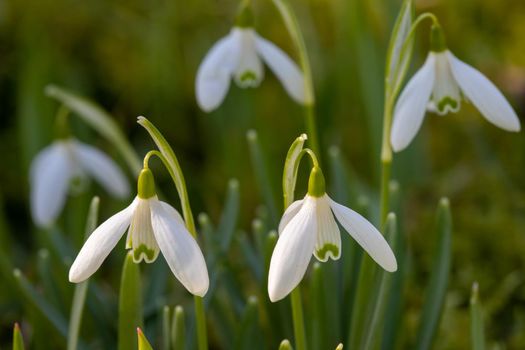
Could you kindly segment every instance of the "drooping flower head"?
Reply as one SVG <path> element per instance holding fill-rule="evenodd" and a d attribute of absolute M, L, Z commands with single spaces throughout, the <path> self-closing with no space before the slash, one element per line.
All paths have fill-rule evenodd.
<path fill-rule="evenodd" d="M 299 68 L 284 52 L 272 43 L 258 35 L 253 27 L 253 17 L 249 4 L 243 3 L 241 7 L 237 22 L 228 35 L 218 41 L 207 54 L 199 67 L 196 78 L 196 97 L 199 107 L 206 112 L 210 112 L 218 108 L 224 99 L 229 89 L 232 78 L 240 88 L 258 87 L 264 76 L 263 61 L 273 71 L 287 92 L 296 102 L 304 104 L 308 102 L 305 97 L 304 78 Z"/>
<path fill-rule="evenodd" d="M 88 238 L 71 267 L 69 273 L 69 280 L 75 283 L 82 282 L 91 276 L 98 269 L 128 228 L 126 248 L 133 250 L 133 260 L 137 263 L 144 261 L 150 263 L 154 262 L 161 251 L 174 275 L 185 287 L 190 293 L 200 296 L 204 296 L 208 290 L 209 280 L 206 264 L 201 251 L 195 239 L 188 231 L 182 218 L 175 208 L 164 202 L 158 200 L 155 190 L 154 179 L 151 170 L 146 168 L 141 171 L 138 182 L 138 193 L 135 199 L 128 207 L 111 217 L 99 226 Z"/>
<path fill-rule="evenodd" d="M 269 297 L 272 302 L 278 301 L 288 295 L 301 281 L 307 269 L 312 254 L 320 261 L 325 262 L 329 259 L 338 260 L 341 254 L 341 240 L 339 228 L 336 219 L 341 225 L 356 241 L 381 267 L 390 272 L 397 271 L 397 264 L 394 254 L 381 233 L 364 217 L 352 210 L 334 201 L 326 194 L 324 176 L 318 164 L 313 166 L 309 179 L 308 192 L 304 199 L 293 202 L 286 210 L 279 225 L 279 238 L 272 255 L 269 272 L 268 289 Z"/>
<path fill-rule="evenodd" d="M 109 157 L 99 150 L 89 145 L 83 143 L 71 137 L 59 139 L 38 153 L 32 162 L 30 170 L 30 184 L 31 190 L 30 197 L 31 211 L 34 221 L 38 226 L 45 227 L 53 223 L 63 208 L 72 181 L 81 178 L 91 177 L 103 186 L 112 196 L 123 199 L 129 196 L 129 185 L 124 175 L 117 165 Z"/>
<path fill-rule="evenodd" d="M 483 116 L 491 123 L 507 131 L 516 132 L 520 131 L 520 122 L 512 107 L 495 85 L 477 70 L 456 58 L 447 48 L 441 27 L 435 24 L 432 28 L 431 41 L 431 50 L 423 66 L 407 84 L 400 96 L 395 107 L 393 123 L 391 133 L 391 144 L 394 151 L 400 151 L 407 147 L 417 133 L 421 126 L 427 109 L 440 115 L 459 111 L 462 99 L 469 101 L 476 106 Z"/>

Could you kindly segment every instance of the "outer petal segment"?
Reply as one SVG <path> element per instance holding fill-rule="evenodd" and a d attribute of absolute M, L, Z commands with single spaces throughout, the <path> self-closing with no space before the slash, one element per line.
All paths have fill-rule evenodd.
<path fill-rule="evenodd" d="M 307 198 L 300 210 L 286 226 L 279 238 L 272 255 L 269 272 L 268 289 L 269 297 L 272 302 L 278 301 L 290 293 L 298 284 L 304 276 L 313 252 L 316 240 L 317 221 L 316 218 L 316 199 Z"/>
<path fill-rule="evenodd" d="M 297 102 L 303 104 L 312 101 L 306 101 L 305 94 L 305 86 L 303 74 L 297 65 L 279 48 L 269 41 L 259 36 L 256 36 L 256 44 L 257 50 L 264 60 L 280 81 L 289 95 Z"/>
<path fill-rule="evenodd" d="M 98 269 L 122 236 L 127 228 L 130 224 L 133 215 L 138 202 L 138 197 L 128 207 L 108 219 L 103 223 L 90 235 L 72 265 L 69 272 L 69 278 L 70 282 L 77 283 L 81 282 L 87 279 Z"/>
<path fill-rule="evenodd" d="M 63 207 L 66 198 L 70 180 L 72 176 L 73 166 L 67 142 L 63 141 L 57 141 L 47 147 L 36 156 L 31 165 L 30 175 L 31 193 L 30 197 L 31 201 L 31 210 L 34 221 L 39 226 L 48 226 L 54 221 Z"/>
<path fill-rule="evenodd" d="M 391 144 L 395 152 L 400 151 L 407 147 L 420 129 L 431 94 L 435 79 L 435 55 L 430 53 L 424 65 L 414 76 L 408 83 L 397 102 L 394 113 L 394 118 L 391 133 Z"/>
<path fill-rule="evenodd" d="M 196 80 L 196 96 L 199 107 L 206 112 L 210 112 L 218 107 L 224 99 L 229 89 L 232 74 L 236 67 L 240 53 L 240 49 L 238 44 L 230 33 L 229 35 L 219 40 L 209 51 L 198 69 Z"/>
<path fill-rule="evenodd" d="M 293 218 L 299 211 L 301 208 L 304 201 L 305 200 L 298 200 L 294 202 L 286 209 L 286 210 L 281 219 L 280 224 L 279 222 L 278 233 L 280 234 L 282 233 L 284 229 Z"/>
<path fill-rule="evenodd" d="M 94 178 L 112 195 L 119 198 L 125 198 L 129 196 L 130 190 L 128 182 L 125 176 L 115 162 L 105 154 L 99 150 L 86 144 L 74 140 L 72 142 L 73 150 L 81 165 L 82 169 Z"/>
<path fill-rule="evenodd" d="M 393 272 L 397 270 L 397 263 L 393 252 L 381 233 L 366 219 L 352 210 L 329 199 L 332 210 L 339 222 L 345 229 L 368 254 L 386 271 Z"/>
<path fill-rule="evenodd" d="M 205 261 L 201 251 L 196 241 L 181 222 L 180 215 L 169 204 L 154 200 L 150 201 L 152 225 L 155 237 L 162 253 L 176 278 L 180 281 L 189 292 L 202 297 L 206 294 L 209 286 L 209 280 L 208 273 Z"/>
<path fill-rule="evenodd" d="M 477 70 L 456 58 L 452 53 L 447 52 L 452 72 L 458 84 L 461 88 L 464 94 L 479 110 L 488 121 L 505 130 L 515 132 L 520 131 L 520 122 L 513 108 L 494 84 L 490 80 Z"/>

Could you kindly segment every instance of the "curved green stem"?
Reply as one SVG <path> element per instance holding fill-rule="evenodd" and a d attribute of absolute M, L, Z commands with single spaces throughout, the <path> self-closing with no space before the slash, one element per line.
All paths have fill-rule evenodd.
<path fill-rule="evenodd" d="M 401 85 L 408 70 L 409 60 L 406 64 L 395 67 L 396 71 L 394 77 L 400 75 L 401 79 L 397 79 L 395 86 L 391 87 L 387 76 L 385 80 L 385 96 L 383 118 L 383 128 L 381 154 L 381 176 L 380 199 L 380 222 L 382 227 L 385 223 L 389 210 L 389 185 L 391 173 L 392 161 L 392 150 L 390 142 L 390 136 L 392 124 L 393 111 L 396 99 L 400 91 Z M 435 15 L 427 12 L 419 15 L 412 25 L 402 47 L 400 57 L 404 56 L 410 48 L 412 38 L 415 34 L 418 27 L 425 19 L 430 19 L 434 25 L 439 25 L 439 21 Z M 400 73 L 397 69 L 401 69 Z"/>
<path fill-rule="evenodd" d="M 178 160 L 173 150 L 164 137 L 160 132 L 150 121 L 143 117 L 138 117 L 138 123 L 146 129 L 157 146 L 160 152 L 156 151 L 152 151 L 148 152 L 144 160 L 145 166 L 151 156 L 155 155 L 159 157 L 170 174 L 174 182 L 180 198 L 184 219 L 188 230 L 196 239 L 197 233 L 194 218 L 192 213 L 184 177 Z M 194 303 L 196 319 L 198 347 L 199 350 L 208 350 L 208 345 L 205 314 L 204 310 L 203 299 L 198 296 L 194 296 Z"/>
<path fill-rule="evenodd" d="M 298 52 L 301 69 L 304 77 L 305 107 L 305 121 L 307 134 L 310 137 L 311 147 L 318 156 L 320 156 L 320 152 L 315 114 L 315 94 L 310 63 L 304 39 L 294 12 L 287 0 L 273 0 L 274 4 L 280 13 L 287 29 L 295 45 Z"/>
<path fill-rule="evenodd" d="M 427 12 L 420 15 L 416 19 L 413 23 L 401 49 L 400 56 L 404 56 L 411 47 L 411 41 L 417 29 L 421 23 L 425 20 L 430 19 L 434 25 L 439 25 L 439 21 L 437 17 L 432 13 Z M 386 78 L 386 87 L 387 97 L 392 104 L 397 97 L 402 85 L 403 79 L 406 74 L 409 67 L 409 62 L 408 60 L 406 65 L 404 65 L 395 67 L 396 70 L 394 75 L 396 76 L 399 74 L 398 69 L 401 69 L 400 76 L 401 74 L 401 79 L 398 79 L 393 87 L 390 86 L 390 82 Z"/>

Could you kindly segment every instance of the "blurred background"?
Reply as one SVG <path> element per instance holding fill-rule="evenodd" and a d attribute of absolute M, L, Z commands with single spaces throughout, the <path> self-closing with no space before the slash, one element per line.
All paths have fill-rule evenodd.
<path fill-rule="evenodd" d="M 50 267 L 56 285 L 46 286 L 37 267 L 49 248 L 50 233 L 35 228 L 30 217 L 28 170 L 33 156 L 54 139 L 54 120 L 60 104 L 44 95 L 44 87 L 52 82 L 95 101 L 112 114 L 140 156 L 154 145 L 136 121 L 137 115 L 145 115 L 161 130 L 177 154 L 187 180 L 194 214 L 206 212 L 214 223 L 220 219 L 229 179 L 238 179 L 240 204 L 236 230 L 251 231 L 252 221 L 259 214 L 266 195 L 258 187 L 246 137 L 248 130 L 256 129 L 267 168 L 267 177 L 278 214 L 281 210 L 281 170 L 290 143 L 304 130 L 302 108 L 291 100 L 269 69 L 259 89 L 242 90 L 233 85 L 222 107 L 208 115 L 198 109 L 194 95 L 195 72 L 209 48 L 232 28 L 238 1 L 116 0 L 0 0 L 0 155 L 0 253 L 2 257 L 0 292 L 0 349 L 10 345 L 13 322 L 19 321 L 33 349 L 65 349 L 63 337 L 20 293 L 10 271 L 19 267 L 40 295 L 55 295 L 46 288 L 57 288 L 62 298 L 47 300 L 67 318 L 72 292 L 64 270 Z M 469 349 L 468 328 L 470 287 L 477 280 L 485 310 L 487 338 L 501 349 L 525 349 L 525 139 L 522 133 L 509 134 L 488 124 L 472 105 L 465 103 L 459 113 L 442 117 L 429 114 L 414 143 L 394 159 L 394 178 L 400 183 L 400 219 L 410 252 L 401 323 L 396 341 L 400 349 L 413 344 L 433 257 L 435 208 L 441 196 L 450 197 L 454 224 L 451 279 L 435 349 Z M 383 74 L 389 35 L 401 2 L 393 0 L 292 0 L 303 30 L 312 64 L 317 101 L 316 111 L 326 171 L 330 179 L 329 161 L 336 154 L 343 160 L 352 179 L 348 189 L 351 196 L 368 196 L 374 213 L 379 181 L 379 154 L 383 105 Z M 525 101 L 525 1 L 461 0 L 416 0 L 417 14 L 428 10 L 437 14 L 444 28 L 450 49 L 461 59 L 483 71 L 506 94 L 524 123 Z M 114 320 L 120 270 L 124 254 L 122 241 L 96 277 L 109 308 L 98 319 L 86 311 L 81 334 L 92 348 L 109 348 L 116 329 L 101 330 L 100 318 Z M 58 225 L 75 252 L 79 249 L 89 203 L 93 195 L 101 195 L 101 220 L 127 204 L 113 200 L 94 184 L 81 193 L 70 197 Z M 257 31 L 297 59 L 294 48 L 278 13 L 270 1 L 254 0 Z M 73 133 L 79 139 L 103 149 L 123 166 L 133 187 L 133 175 L 111 144 L 77 118 L 71 118 Z M 410 74 L 421 65 L 428 49 L 428 25 L 418 33 Z M 167 172 L 157 163 L 157 180 L 166 197 L 178 205 L 178 199 Z M 178 293 L 169 293 L 165 300 L 170 306 L 181 303 L 191 309 L 191 301 L 172 280 Z M 212 318 L 209 325 L 214 348 L 227 348 Z M 241 276 L 239 294 L 246 297 L 255 290 L 249 276 Z M 150 339 L 155 338 L 156 307 L 145 320 Z M 244 268 L 236 259 L 240 253 L 232 251 L 228 265 L 234 270 Z M 298 197 L 305 192 L 304 180 L 299 184 Z M 290 329 L 283 329 L 279 335 L 291 337 Z M 160 257 L 155 265 L 166 265 Z M 154 267 L 142 266 L 144 272 Z"/>

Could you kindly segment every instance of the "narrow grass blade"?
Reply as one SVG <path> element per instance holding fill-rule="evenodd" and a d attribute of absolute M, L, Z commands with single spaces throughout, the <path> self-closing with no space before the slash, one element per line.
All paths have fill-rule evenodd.
<path fill-rule="evenodd" d="M 19 323 L 15 323 L 13 333 L 13 350 L 23 350 L 25 349 L 22 335 L 20 328 L 18 324 Z"/>
<path fill-rule="evenodd" d="M 264 349 L 264 345 L 259 326 L 259 314 L 258 310 L 259 304 L 257 298 L 254 296 L 249 296 L 241 321 L 240 326 L 236 334 L 236 339 L 234 348 L 235 350 L 254 349 Z"/>
<path fill-rule="evenodd" d="M 438 328 L 439 322 L 445 301 L 451 262 L 451 246 L 452 222 L 449 201 L 445 198 L 440 200 L 437 213 L 436 224 L 437 243 L 431 278 L 426 295 L 426 299 L 422 314 L 420 326 L 417 338 L 416 348 L 421 350 L 430 348 Z"/>
<path fill-rule="evenodd" d="M 260 257 L 255 250 L 252 244 L 244 231 L 236 236 L 236 241 L 238 244 L 246 262 L 248 267 L 249 267 L 255 278 L 259 283 L 262 282 L 264 272 Z"/>
<path fill-rule="evenodd" d="M 142 327 L 143 323 L 142 308 L 142 298 L 139 265 L 133 262 L 132 252 L 129 252 L 126 256 L 123 268 L 121 279 L 119 298 L 118 331 L 118 350 L 127 350 L 137 348 L 137 338 L 135 334 L 137 327 Z"/>
<path fill-rule="evenodd" d="M 22 273 L 19 269 L 14 269 L 13 275 L 19 286 L 21 291 L 27 300 L 35 306 L 38 310 L 59 332 L 66 339 L 68 330 L 67 322 L 62 314 L 61 314 L 40 295 Z"/>
<path fill-rule="evenodd" d="M 485 345 L 484 326 L 483 317 L 483 312 L 482 307 L 479 300 L 479 286 L 477 282 L 475 282 L 472 287 L 472 291 L 470 301 L 470 329 L 472 345 L 472 350 L 483 350 L 486 348 Z"/>
<path fill-rule="evenodd" d="M 174 308 L 173 318 L 171 326 L 171 342 L 173 350 L 184 350 L 185 344 L 185 335 L 186 331 L 184 310 L 183 307 L 178 305 Z"/>
<path fill-rule="evenodd" d="M 69 327 L 67 343 L 67 350 L 76 350 L 78 345 L 78 341 L 83 312 L 85 304 L 89 281 L 87 280 L 76 285 L 75 288 L 71 310 L 69 323 Z M 99 203 L 100 202 L 98 197 L 94 197 L 91 202 L 87 218 L 84 236 L 86 240 L 95 229 L 98 221 Z"/>
<path fill-rule="evenodd" d="M 138 350 L 154 350 L 144 334 L 143 333 L 140 327 L 137 327 L 137 336 Z M 135 349 L 133 348 L 127 348 L 130 349 Z"/>
<path fill-rule="evenodd" d="M 259 142 L 257 133 L 254 129 L 247 132 L 247 138 L 255 176 L 259 190 L 268 209 L 272 224 L 276 226 L 278 222 L 277 206 L 276 205 L 275 197 L 267 168 L 263 150 Z"/>
<path fill-rule="evenodd" d="M 162 314 L 162 349 L 165 350 L 170 350 L 171 348 L 171 322 L 170 307 L 166 305 L 166 306 L 163 307 Z"/>
<path fill-rule="evenodd" d="M 228 189 L 225 202 L 224 207 L 219 224 L 217 228 L 217 237 L 220 241 L 221 253 L 226 254 L 228 251 L 236 228 L 239 211 L 240 194 L 239 193 L 239 182 L 235 179 L 231 179 L 228 184 Z"/>
<path fill-rule="evenodd" d="M 45 93 L 49 96 L 61 102 L 78 116 L 115 146 L 115 147 L 122 155 L 128 166 L 135 176 L 139 176 L 138 175 L 142 166 L 140 159 L 122 131 L 114 120 L 112 116 L 96 103 L 56 85 L 48 85 L 45 89 Z"/>
<path fill-rule="evenodd" d="M 370 349 L 375 348 L 381 338 L 381 333 L 384 325 L 385 313 L 387 305 L 388 297 L 390 294 L 392 281 L 394 274 L 380 269 L 379 275 L 380 275 L 379 285 L 377 286 L 378 292 L 376 300 L 373 301 L 365 331 L 362 344 L 360 348 L 365 349 Z M 391 213 L 387 216 L 387 220 L 385 226 L 385 235 L 390 246 L 395 252 L 398 240 L 397 226 L 397 222 L 395 214 Z"/>
<path fill-rule="evenodd" d="M 321 349 L 326 344 L 326 325 L 327 325 L 324 312 L 324 300 L 323 272 L 319 262 L 313 264 L 310 290 L 311 294 L 310 327 L 310 334 L 309 343 L 312 349 Z"/>

